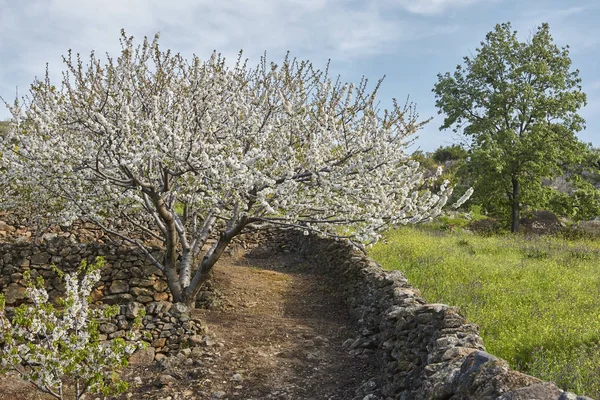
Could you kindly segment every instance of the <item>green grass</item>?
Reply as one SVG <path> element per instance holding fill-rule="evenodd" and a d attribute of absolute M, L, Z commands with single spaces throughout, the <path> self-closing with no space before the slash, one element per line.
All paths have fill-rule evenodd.
<path fill-rule="evenodd" d="M 469 321 L 478 324 L 487 349 L 490 353 L 505 359 L 515 368 L 543 379 L 553 381 L 563 388 L 593 397 L 600 397 L 600 275 L 600 242 L 588 240 L 566 240 L 552 237 L 532 238 L 511 235 L 484 237 L 462 232 L 452 233 L 410 228 L 406 227 L 388 232 L 385 243 L 381 242 L 371 249 L 370 255 L 387 269 L 397 269 L 404 272 L 413 286 L 419 288 L 428 302 L 439 302 L 458 306 Z"/>

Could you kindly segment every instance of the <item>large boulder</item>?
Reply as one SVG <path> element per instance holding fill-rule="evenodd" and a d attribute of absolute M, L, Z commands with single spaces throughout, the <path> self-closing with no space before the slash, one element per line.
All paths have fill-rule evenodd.
<path fill-rule="evenodd" d="M 579 222 L 576 227 L 577 230 L 586 234 L 593 236 L 600 236 L 600 220 L 596 219 L 592 220 L 584 221 Z"/>
<path fill-rule="evenodd" d="M 483 235 L 491 235 L 496 233 L 500 230 L 501 226 L 500 222 L 495 219 L 491 218 L 485 218 L 470 222 L 467 227 L 470 231 Z"/>
<path fill-rule="evenodd" d="M 544 210 L 534 211 L 530 216 L 525 217 L 520 220 L 521 230 L 526 233 L 531 233 L 543 235 L 544 234 L 552 234 L 560 231 L 563 227 L 557 216 L 552 212 Z"/>

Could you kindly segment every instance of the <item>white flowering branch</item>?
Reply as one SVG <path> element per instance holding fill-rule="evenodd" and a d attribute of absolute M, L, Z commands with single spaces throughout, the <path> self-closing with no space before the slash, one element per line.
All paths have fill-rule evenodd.
<path fill-rule="evenodd" d="M 48 295 L 40 276 L 36 283 L 26 274 L 25 278 L 28 284 L 27 294 L 33 305 L 22 305 L 14 310 L 14 316 L 11 321 L 7 318 L 4 308 L 4 297 L 0 294 L 0 370 L 5 371 L 11 370 L 17 372 L 20 377 L 41 391 L 61 400 L 65 398 L 65 381 L 72 382 L 75 399 L 80 400 L 86 392 L 107 394 L 122 393 L 127 387 L 127 383 L 115 377 L 114 371 L 127 365 L 127 357 L 143 345 L 134 342 L 138 338 L 131 330 L 127 338 L 133 342 L 127 344 L 122 338 L 100 343 L 97 327 L 99 319 L 114 316 L 117 311 L 114 307 L 102 310 L 89 308 L 88 299 L 93 286 L 100 278 L 99 270 L 103 264 L 103 260 L 99 258 L 96 263 L 89 266 L 83 261 L 79 272 L 86 272 L 80 282 L 75 274 L 60 274 L 64 278 L 66 289 L 65 299 L 58 302 L 62 307 L 58 309 L 48 302 Z"/>

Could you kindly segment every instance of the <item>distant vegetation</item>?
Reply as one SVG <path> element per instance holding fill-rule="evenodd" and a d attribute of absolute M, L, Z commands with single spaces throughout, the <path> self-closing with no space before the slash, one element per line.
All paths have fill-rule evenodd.
<path fill-rule="evenodd" d="M 523 205 L 520 214 L 520 219 L 531 216 L 536 210 L 548 210 L 554 213 L 559 217 L 564 217 L 569 221 L 575 222 L 596 218 L 600 213 L 600 171 L 598 163 L 600 150 L 588 146 L 586 158 L 579 163 L 565 168 L 562 175 L 540 180 L 540 191 L 545 197 L 544 203 L 537 203 L 537 207 L 530 205 Z M 477 176 L 472 169 L 470 161 L 472 151 L 454 143 L 454 145 L 441 147 L 432 152 L 415 151 L 411 156 L 414 160 L 419 162 L 424 170 L 426 176 L 432 176 L 440 165 L 443 169 L 443 174 L 437 180 L 437 185 L 441 185 L 443 180 L 448 179 L 455 188 L 455 193 L 449 202 L 451 203 L 469 188 L 476 185 Z M 499 203 L 507 200 L 508 196 L 498 193 L 499 199 L 494 199 L 494 194 L 488 193 L 488 199 L 476 190 L 473 195 L 463 207 L 463 211 L 468 211 L 474 207 L 481 213 L 498 221 L 501 230 L 510 230 L 511 224 L 511 214 L 507 210 L 493 206 L 494 201 Z"/>
<path fill-rule="evenodd" d="M 600 245 L 599 241 L 583 240 L 569 241 L 554 237 L 528 237 L 508 235 L 484 237 L 463 232 L 446 232 L 405 227 L 388 233 L 386 243 L 376 244 L 369 254 L 388 269 L 396 269 L 404 272 L 412 285 L 420 289 L 428 302 L 457 305 L 469 321 L 479 325 L 487 349 L 490 353 L 505 359 L 514 367 L 545 380 L 555 381 L 558 385 L 578 393 L 600 398 L 600 304 L 597 297 L 600 289 Z"/>
<path fill-rule="evenodd" d="M 0 137 L 2 137 L 7 134 L 9 123 L 9 121 L 0 121 Z"/>

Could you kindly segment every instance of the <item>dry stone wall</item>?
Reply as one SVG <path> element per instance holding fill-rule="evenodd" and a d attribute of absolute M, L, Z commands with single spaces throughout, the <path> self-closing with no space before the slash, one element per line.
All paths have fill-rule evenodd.
<path fill-rule="evenodd" d="M 294 254 L 306 261 L 307 267 L 332 279 L 343 294 L 359 328 L 360 335 L 344 344 L 350 352 L 358 357 L 378 357 L 383 371 L 378 392 L 387 400 L 431 399 L 448 400 L 551 400 L 591 400 L 561 390 L 554 384 L 511 370 L 506 362 L 487 353 L 476 325 L 468 323 L 456 308 L 443 304 L 428 304 L 400 271 L 388 272 L 361 252 L 342 242 L 305 235 L 295 231 L 249 232 L 230 246 L 230 252 L 247 252 L 254 257 L 269 257 L 279 253 Z M 45 237 L 41 246 L 35 247 L 29 242 L 0 243 L 0 290 L 5 293 L 9 307 L 25 302 L 23 274 L 28 269 L 33 276 L 42 275 L 49 285 L 52 297 L 60 295 L 64 289 L 49 264 L 54 263 L 67 271 L 75 269 L 83 258 L 93 262 L 96 256 L 105 256 L 106 264 L 101 281 L 95 288 L 92 299 L 98 304 L 120 304 L 120 314 L 114 319 L 103 321 L 98 328 L 106 339 L 124 336 L 141 309 L 146 309 L 147 315 L 143 319 L 143 329 L 151 333 L 150 350 L 135 355 L 132 362 L 146 362 L 186 346 L 195 346 L 206 340 L 201 321 L 193 320 L 184 308 L 172 304 L 162 272 L 149 263 L 138 249 L 102 241 L 98 233 L 86 231 L 83 235 L 55 234 Z M 79 243 L 75 237 L 96 238 L 89 243 Z M 150 248 L 156 258 L 161 256 L 159 247 Z M 11 232 L 28 231 L 23 227 L 17 227 Z M 379 398 L 368 394 L 365 399 Z"/>
<path fill-rule="evenodd" d="M 23 273 L 28 270 L 34 278 L 40 274 L 46 281 L 51 299 L 63 292 L 64 288 L 60 279 L 50 266 L 54 264 L 66 272 L 75 271 L 82 260 L 93 262 L 97 256 L 104 256 L 106 268 L 102 270 L 101 280 L 92 293 L 92 300 L 97 302 L 101 299 L 103 304 L 124 304 L 134 301 L 144 304 L 171 300 L 170 293 L 161 271 L 149 262 L 140 250 L 127 246 L 120 246 L 110 243 L 103 244 L 89 243 L 75 243 L 71 240 L 59 237 L 50 240 L 36 247 L 29 243 L 0 243 L 0 287 L 6 295 L 8 305 L 18 305 L 25 301 Z M 160 248 L 150 248 L 154 256 L 161 257 Z"/>
<path fill-rule="evenodd" d="M 456 308 L 443 304 L 428 304 L 421 296 L 418 290 L 410 286 L 405 276 L 399 271 L 387 271 L 363 253 L 342 242 L 290 232 L 286 234 L 272 234 L 258 241 L 264 244 L 255 251 L 259 256 L 280 251 L 288 252 L 293 251 L 304 258 L 314 271 L 329 276 L 343 293 L 351 312 L 359 326 L 360 336 L 345 343 L 349 351 L 358 356 L 378 357 L 382 367 L 383 373 L 380 391 L 384 399 L 405 400 L 437 399 L 442 400 L 592 400 L 585 397 L 562 391 L 555 385 L 510 369 L 506 362 L 486 352 L 477 326 L 466 321 Z"/>
<path fill-rule="evenodd" d="M 78 243 L 73 235 L 51 236 L 46 238 L 38 247 L 29 242 L 19 241 L 11 243 L 0 243 L 0 291 L 5 294 L 7 311 L 26 302 L 24 272 L 29 271 L 32 277 L 43 276 L 51 301 L 64 294 L 64 284 L 52 268 L 52 263 L 65 272 L 75 272 L 83 259 L 92 262 L 100 255 L 105 258 L 105 267 L 101 271 L 101 279 L 95 286 L 91 294 L 94 305 L 100 307 L 104 305 L 119 305 L 119 314 L 113 319 L 101 321 L 99 328 L 101 339 L 111 339 L 125 336 L 126 332 L 132 329 L 134 320 L 143 309 L 146 314 L 142 319 L 141 330 L 150 333 L 149 349 L 133 357 L 133 362 L 144 362 L 165 354 L 177 352 L 181 347 L 196 345 L 202 342 L 205 331 L 200 320 L 193 320 L 188 312 L 173 305 L 172 298 L 162 272 L 149 262 L 144 254 L 138 249 L 109 242 L 105 243 Z M 158 247 L 148 248 L 159 260 L 162 255 Z"/>

